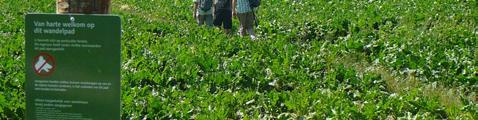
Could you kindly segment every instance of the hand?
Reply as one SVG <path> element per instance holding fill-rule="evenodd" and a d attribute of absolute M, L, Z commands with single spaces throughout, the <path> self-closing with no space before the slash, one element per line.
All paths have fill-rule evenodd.
<path fill-rule="evenodd" d="M 232 17 L 237 17 L 237 12 L 235 11 L 233 11 L 232 15 L 234 16 Z"/>

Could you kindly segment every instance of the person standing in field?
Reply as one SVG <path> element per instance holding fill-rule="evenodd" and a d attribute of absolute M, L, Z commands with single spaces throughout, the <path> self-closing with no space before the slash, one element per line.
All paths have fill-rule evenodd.
<path fill-rule="evenodd" d="M 212 15 L 213 7 L 213 0 L 193 0 L 194 4 L 194 8 L 193 15 L 194 17 L 197 21 L 200 26 L 204 24 L 205 24 L 209 27 L 212 27 L 213 25 L 213 13 Z"/>
<path fill-rule="evenodd" d="M 232 23 L 232 4 L 231 0 L 216 0 L 215 9 L 215 14 L 214 25 L 218 27 L 222 27 L 221 26 L 224 28 L 224 32 L 229 35 L 230 33 L 231 35 Z"/>
<path fill-rule="evenodd" d="M 110 5 L 111 7 L 111 0 L 56 0 L 56 13 L 59 14 L 75 13 L 90 14 L 109 14 L 111 10 Z"/>
<path fill-rule="evenodd" d="M 233 2 L 233 8 L 232 6 L 233 12 L 233 16 L 237 16 L 237 17 L 239 20 L 240 24 L 240 28 L 239 33 L 241 37 L 247 34 L 249 34 L 252 40 L 256 39 L 256 37 L 254 31 L 254 27 L 255 17 L 253 12 L 253 8 L 250 5 L 249 0 L 232 0 Z"/>

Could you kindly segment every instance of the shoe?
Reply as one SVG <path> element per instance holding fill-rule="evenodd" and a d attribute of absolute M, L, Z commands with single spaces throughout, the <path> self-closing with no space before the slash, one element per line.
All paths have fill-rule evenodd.
<path fill-rule="evenodd" d="M 251 37 L 251 40 L 256 40 L 257 38 L 257 37 L 253 35 L 249 36 Z"/>

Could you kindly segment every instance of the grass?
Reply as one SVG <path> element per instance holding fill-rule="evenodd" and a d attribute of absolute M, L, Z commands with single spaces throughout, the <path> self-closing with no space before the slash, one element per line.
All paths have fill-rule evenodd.
<path fill-rule="evenodd" d="M 411 1 L 348 1 L 278 0 L 264 1 L 258 13 L 261 23 L 257 29 L 259 37 L 258 42 L 236 36 L 226 36 L 220 30 L 198 27 L 191 16 L 193 3 L 176 0 L 146 1 L 114 0 L 112 13 L 120 16 L 123 24 L 122 45 L 122 119 L 301 119 L 478 119 L 477 90 L 478 92 L 477 31 L 477 1 L 435 1 L 431 0 Z M 46 0 L 30 1 L 23 0 L 15 1 L 0 0 L 0 13 L 5 17 L 0 17 L 0 119 L 22 119 L 25 110 L 24 85 L 24 55 L 23 51 L 24 31 L 23 19 L 25 14 L 31 12 L 54 13 L 54 2 Z M 238 20 L 234 20 L 234 30 L 237 31 Z"/>
<path fill-rule="evenodd" d="M 474 98 L 478 97 L 474 94 L 466 95 L 463 90 L 455 88 L 446 87 L 440 82 L 427 83 L 420 81 L 420 78 L 415 77 L 416 75 L 412 72 L 406 75 L 393 74 L 393 70 L 388 69 L 383 66 L 374 63 L 370 63 L 360 58 L 365 58 L 364 56 L 359 54 L 360 55 L 356 55 L 340 57 L 340 59 L 335 61 L 345 60 L 338 63 L 340 64 L 344 64 L 348 67 L 353 68 L 357 71 L 360 71 L 366 73 L 368 72 L 380 75 L 385 81 L 388 90 L 395 94 L 399 96 L 402 95 L 412 94 L 417 91 L 419 95 L 425 97 L 429 99 L 436 99 L 440 105 L 445 107 L 447 114 L 461 115 L 470 116 L 473 114 L 465 112 L 459 112 L 464 106 L 461 99 L 465 99 L 469 101 L 473 101 L 478 102 Z"/>

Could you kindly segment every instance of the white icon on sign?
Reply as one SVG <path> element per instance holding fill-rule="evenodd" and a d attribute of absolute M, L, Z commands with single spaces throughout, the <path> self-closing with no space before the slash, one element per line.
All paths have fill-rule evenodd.
<path fill-rule="evenodd" d="M 43 71 L 48 73 L 49 71 L 50 73 L 50 68 L 51 70 L 53 66 L 48 63 L 47 62 L 44 58 L 44 56 L 39 56 L 38 60 L 35 64 L 35 66 L 34 66 L 36 71 L 39 73 L 41 73 Z"/>

